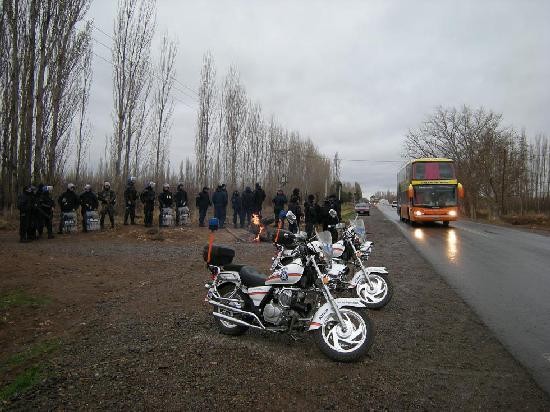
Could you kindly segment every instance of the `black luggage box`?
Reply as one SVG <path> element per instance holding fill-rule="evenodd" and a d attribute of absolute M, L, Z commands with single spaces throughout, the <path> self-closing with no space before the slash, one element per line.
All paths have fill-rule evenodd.
<path fill-rule="evenodd" d="M 226 265 L 231 264 L 235 255 L 235 251 L 228 247 L 221 245 L 212 245 L 211 258 L 209 264 L 217 266 L 222 266 Z M 208 245 L 206 245 L 203 250 L 203 258 L 205 262 L 207 262 L 208 256 Z"/>
<path fill-rule="evenodd" d="M 291 246 L 295 244 L 296 240 L 296 235 L 293 233 L 287 230 L 281 229 L 279 232 L 277 241 L 276 242 L 277 235 L 277 231 L 279 230 L 275 230 L 272 237 L 272 241 L 275 242 L 280 245 L 285 246 Z"/>

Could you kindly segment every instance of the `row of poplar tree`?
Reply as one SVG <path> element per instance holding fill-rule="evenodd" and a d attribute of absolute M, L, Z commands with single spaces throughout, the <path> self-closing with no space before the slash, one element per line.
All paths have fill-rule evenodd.
<path fill-rule="evenodd" d="M 97 188 L 106 179 L 120 192 L 128 176 L 137 176 L 140 183 L 152 180 L 158 183 L 182 181 L 190 191 L 223 183 L 237 189 L 260 182 L 269 194 L 281 186 L 298 187 L 305 193 L 315 193 L 321 196 L 337 187 L 339 179 L 339 162 L 323 156 L 311 140 L 303 138 L 299 132 L 286 130 L 272 115 L 265 117 L 260 104 L 249 98 L 236 68 L 232 66 L 221 80 L 217 78 L 213 59 L 209 52 L 205 54 L 198 91 L 188 88 L 199 100 L 195 140 L 195 159 L 182 160 L 178 167 L 170 164 L 169 147 L 174 103 L 173 90 L 178 87 L 175 68 L 177 43 L 166 35 L 161 36 L 158 56 L 153 56 L 152 46 L 156 33 L 156 0 L 119 0 L 112 33 L 105 33 L 86 17 L 91 0 L 3 0 L 0 12 L 0 139 L 1 171 L 0 208 L 12 206 L 19 191 L 30 182 L 43 182 L 59 187 L 70 180 L 80 186 L 89 182 Z M 103 58 L 92 49 L 98 43 L 110 49 L 113 74 L 113 132 L 106 139 L 104 152 L 97 164 L 88 162 L 93 129 L 87 114 L 93 77 L 92 64 L 94 58 Z M 98 30 L 110 39 L 108 46 L 95 39 Z"/>

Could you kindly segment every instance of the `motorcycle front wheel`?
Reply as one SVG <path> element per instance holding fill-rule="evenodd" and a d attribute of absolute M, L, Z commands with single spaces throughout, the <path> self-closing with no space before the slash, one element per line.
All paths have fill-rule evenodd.
<path fill-rule="evenodd" d="M 248 330 L 247 326 L 237 324 L 214 316 L 214 319 L 220 332 L 223 334 L 235 336 L 242 335 Z M 244 309 L 244 300 L 242 299 L 241 292 L 235 284 L 227 284 L 220 287 L 218 291 L 221 297 L 231 299 L 239 299 L 243 304 L 229 303 L 228 306 L 233 306 L 239 309 Z M 214 311 L 230 317 L 239 317 L 236 313 L 224 308 L 215 307 Z"/>
<path fill-rule="evenodd" d="M 340 362 L 355 362 L 359 360 L 367 354 L 374 341 L 374 327 L 371 321 L 367 315 L 366 311 L 347 308 L 341 308 L 340 312 L 345 325 L 344 329 L 334 314 L 320 328 L 315 331 L 316 342 L 321 351 L 332 360 Z"/>
<path fill-rule="evenodd" d="M 356 288 L 357 295 L 360 298 L 367 308 L 372 309 L 379 309 L 387 305 L 391 299 L 393 294 L 393 286 L 388 276 L 376 273 L 369 274 L 370 287 L 363 275 Z"/>

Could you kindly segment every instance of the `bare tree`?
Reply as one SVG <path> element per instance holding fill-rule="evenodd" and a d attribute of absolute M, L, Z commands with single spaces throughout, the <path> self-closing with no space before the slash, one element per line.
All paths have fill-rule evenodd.
<path fill-rule="evenodd" d="M 128 177 L 130 165 L 130 156 L 135 130 L 143 130 L 143 124 L 139 124 L 136 129 L 133 124 L 143 118 L 139 115 L 137 119 L 133 116 L 137 103 L 146 89 L 146 80 L 150 73 L 150 48 L 155 29 L 155 0 L 119 0 L 118 11 L 114 27 L 113 63 L 114 67 L 113 87 L 114 109 L 114 132 L 112 148 L 112 156 L 114 160 L 114 173 L 118 176 Z"/>
<path fill-rule="evenodd" d="M 226 178 L 228 178 L 228 183 L 234 188 L 237 183 L 237 162 L 239 155 L 238 151 L 240 147 L 240 143 L 242 138 L 241 134 L 245 124 L 247 115 L 247 104 L 246 93 L 240 81 L 237 70 L 233 67 L 231 67 L 225 79 L 222 95 L 222 104 L 224 108 L 223 137 L 223 141 L 225 157 L 224 162 L 226 169 Z"/>
<path fill-rule="evenodd" d="M 195 143 L 196 173 L 197 173 L 196 180 L 204 185 L 207 184 L 208 156 L 208 148 L 211 137 L 212 131 L 215 125 L 214 116 L 216 93 L 215 75 L 216 75 L 214 64 L 211 54 L 208 51 L 203 58 L 203 66 L 201 70 L 201 78 L 199 90 L 199 108 L 197 122 L 197 131 Z"/>
<path fill-rule="evenodd" d="M 85 52 L 81 61 L 80 73 L 81 71 L 79 108 L 78 129 L 75 138 L 76 147 L 75 178 L 76 182 L 80 182 L 80 175 L 82 170 L 85 166 L 84 161 L 88 151 L 90 140 L 90 126 L 87 120 L 87 107 L 88 107 L 92 77 L 91 65 L 92 61 L 92 50 L 90 46 Z"/>
<path fill-rule="evenodd" d="M 169 40 L 165 34 L 162 39 L 161 43 L 160 56 L 155 72 L 155 77 L 153 103 L 153 119 L 155 126 L 153 148 L 155 154 L 154 167 L 154 173 L 156 181 L 158 182 L 160 172 L 162 168 L 162 159 L 167 149 L 168 139 L 171 123 L 171 117 L 173 110 L 173 100 L 171 93 L 175 76 L 175 59 L 177 52 L 177 47 L 174 41 Z"/>

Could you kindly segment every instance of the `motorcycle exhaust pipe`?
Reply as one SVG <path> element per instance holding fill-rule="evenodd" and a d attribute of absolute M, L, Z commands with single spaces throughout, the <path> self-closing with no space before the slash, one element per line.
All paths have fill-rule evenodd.
<path fill-rule="evenodd" d="M 266 328 L 257 316 L 256 314 L 242 310 L 240 309 L 225 305 L 219 302 L 217 302 L 213 300 L 209 300 L 208 303 L 221 308 L 232 312 L 236 312 L 244 315 L 253 317 L 256 322 L 260 325 L 260 329 L 265 330 Z M 216 312 L 214 312 L 214 315 L 216 315 Z M 246 325 L 249 326 L 248 322 Z"/>
<path fill-rule="evenodd" d="M 266 330 L 265 328 L 255 325 L 249 323 L 233 317 L 225 315 L 221 313 L 217 312 L 213 312 L 213 315 L 218 318 L 234 323 L 244 326 L 245 326 L 261 330 Z"/>

